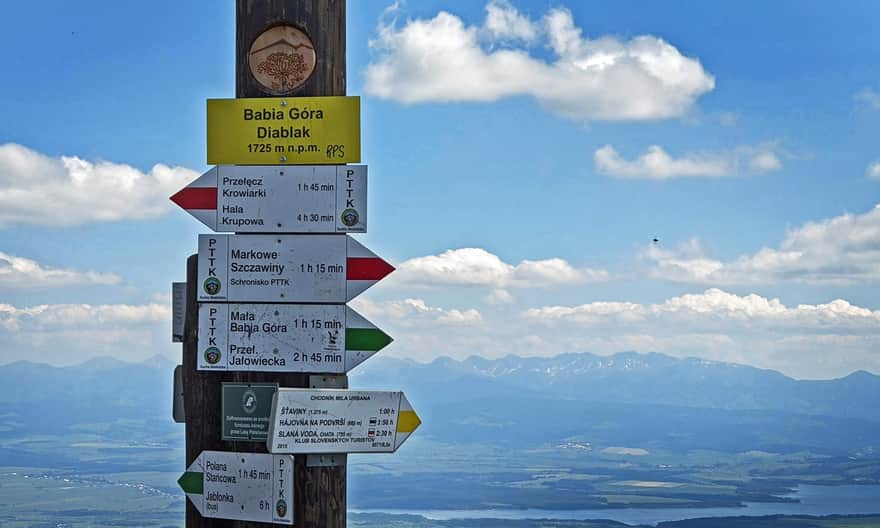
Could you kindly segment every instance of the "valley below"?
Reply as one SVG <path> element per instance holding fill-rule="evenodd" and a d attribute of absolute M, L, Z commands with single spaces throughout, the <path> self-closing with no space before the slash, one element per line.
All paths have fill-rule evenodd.
<path fill-rule="evenodd" d="M 734 516 L 759 516 L 772 526 L 781 519 L 765 516 L 786 515 L 784 526 L 871 526 L 880 510 L 880 425 L 869 406 L 880 397 L 878 377 L 865 374 L 831 383 L 821 411 L 812 413 L 801 401 L 794 411 L 774 405 L 718 405 L 725 397 L 706 391 L 700 405 L 686 405 L 657 381 L 633 380 L 643 368 L 661 380 L 678 377 L 678 392 L 703 389 L 680 381 L 690 376 L 723 390 L 742 393 L 737 384 L 749 384 L 753 394 L 797 389 L 797 382 L 771 372 L 723 365 L 700 365 L 697 375 L 687 362 L 640 354 L 617 358 L 619 369 L 588 355 L 572 355 L 560 372 L 576 371 L 570 361 L 581 360 L 580 391 L 621 383 L 617 376 L 627 376 L 640 388 L 629 393 L 634 400 L 647 382 L 654 384 L 650 402 L 567 393 L 571 385 L 535 375 L 516 379 L 501 373 L 501 359 L 491 366 L 492 374 L 461 361 L 426 365 L 379 358 L 352 377 L 354 386 L 381 389 L 390 378 L 409 380 L 403 387 L 426 422 L 395 455 L 350 455 L 348 473 L 348 503 L 351 526 L 434 527 L 640 526 L 737 526 Z M 184 426 L 170 420 L 171 363 L 128 364 L 110 361 L 60 369 L 24 362 L 0 368 L 0 382 L 18 388 L 7 392 L 0 420 L 0 523 L 4 526 L 129 526 L 160 527 L 182 526 L 185 499 L 176 482 L 184 468 Z M 516 373 L 531 359 L 507 358 L 506 371 Z M 714 524 L 678 524 L 700 516 L 713 518 Z M 652 361 L 665 363 L 663 374 L 643 364 Z M 747 376 L 770 377 L 766 386 Z M 829 414 L 834 406 L 846 407 L 846 413 Z M 548 372 L 546 363 L 535 369 Z"/>

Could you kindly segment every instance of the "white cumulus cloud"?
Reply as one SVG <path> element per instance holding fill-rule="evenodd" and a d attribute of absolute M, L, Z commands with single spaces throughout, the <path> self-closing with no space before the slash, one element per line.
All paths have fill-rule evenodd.
<path fill-rule="evenodd" d="M 104 161 L 87 161 L 75 156 L 51 157 L 17 144 L 0 144 L 0 228 L 18 224 L 32 224 L 54 226 L 80 225 L 85 223 L 156 218 L 171 209 L 167 198 L 199 175 L 190 169 L 157 164 L 147 174 L 128 165 Z"/>
<path fill-rule="evenodd" d="M 691 240 L 674 249 L 665 249 L 652 245 L 642 252 L 643 257 L 653 262 L 653 277 L 674 281 L 721 285 L 766 283 L 776 281 L 789 281 L 816 284 L 828 284 L 845 285 L 874 283 L 880 280 L 880 204 L 867 212 L 860 214 L 845 214 L 831 218 L 807 223 L 797 228 L 788 231 L 778 248 L 763 248 L 752 254 L 743 255 L 733 260 L 724 261 L 706 256 L 697 240 Z"/>
<path fill-rule="evenodd" d="M 782 166 L 781 162 L 778 156 L 772 152 L 761 152 L 754 155 L 749 161 L 749 165 L 752 172 L 762 173 L 763 172 L 769 172 L 779 170 Z"/>
<path fill-rule="evenodd" d="M 162 304 L 127 305 L 123 304 L 92 305 L 88 304 L 66 304 L 40 305 L 22 308 L 7 304 L 0 304 L 0 363 L 26 358 L 36 361 L 58 364 L 75 364 L 92 357 L 106 355 L 129 361 L 142 360 L 159 353 L 166 353 L 171 349 L 170 336 L 171 306 Z"/>
<path fill-rule="evenodd" d="M 542 260 L 524 260 L 515 265 L 504 262 L 500 257 L 481 248 L 462 248 L 448 250 L 438 255 L 431 255 L 409 259 L 399 265 L 393 278 L 401 283 L 422 286 L 456 285 L 467 286 L 482 286 L 500 289 L 511 287 L 536 287 L 604 281 L 609 279 L 608 272 L 600 269 L 584 268 L 577 268 L 561 258 L 553 258 Z"/>
<path fill-rule="evenodd" d="M 572 352 L 590 352 L 605 355 L 626 351 L 659 352 L 678 357 L 696 357 L 776 369 L 797 377 L 825 378 L 845 375 L 859 368 L 880 372 L 880 312 L 837 298 L 812 303 L 792 304 L 756 293 L 741 294 L 710 287 L 700 292 L 671 296 L 652 304 L 620 299 L 601 299 L 573 305 L 541 305 L 511 313 L 509 307 L 487 306 L 479 311 L 473 308 L 439 308 L 417 298 L 386 301 L 372 301 L 361 296 L 352 305 L 395 338 L 395 345 L 382 354 L 426 361 L 443 355 L 461 359 L 473 355 L 492 358 L 513 354 L 529 356 L 549 356 Z"/>
<path fill-rule="evenodd" d="M 645 153 L 633 160 L 626 160 L 610 145 L 605 145 L 594 152 L 594 162 L 598 172 L 621 178 L 638 179 L 667 179 L 679 177 L 708 176 L 722 176 L 730 172 L 731 168 L 727 161 L 716 157 L 700 155 L 690 155 L 680 158 L 673 158 L 661 147 L 657 145 L 650 146 Z"/>
<path fill-rule="evenodd" d="M 121 283 L 121 278 L 115 274 L 76 270 L 46 266 L 33 260 L 0 252 L 0 286 L 7 288 L 20 289 L 39 289 L 60 287 L 76 285 L 114 285 Z"/>
<path fill-rule="evenodd" d="M 744 172 L 753 173 L 762 173 L 780 170 L 782 164 L 777 154 L 773 150 L 774 146 L 771 142 L 755 146 L 742 146 L 730 152 L 714 153 L 689 153 L 679 157 L 674 157 L 658 145 L 649 146 L 645 152 L 632 160 L 624 159 L 612 145 L 605 145 L 594 152 L 594 164 L 597 171 L 617 178 L 626 179 L 666 180 L 676 178 L 733 176 Z"/>
<path fill-rule="evenodd" d="M 506 2 L 494 1 L 488 4 L 486 19 L 482 26 L 468 25 L 458 16 L 442 10 L 432 18 L 409 20 L 401 26 L 396 19 L 380 21 L 377 37 L 370 42 L 376 58 L 365 70 L 366 90 L 371 95 L 404 103 L 476 101 L 493 101 L 512 96 L 531 96 L 551 112 L 572 120 L 652 120 L 683 116 L 698 97 L 714 88 L 714 77 L 705 71 L 698 59 L 685 56 L 673 45 L 655 36 L 645 35 L 626 40 L 613 36 L 585 37 L 566 8 L 552 8 L 539 20 L 532 20 Z M 550 60 L 535 56 L 521 44 L 542 43 L 553 53 Z"/>
<path fill-rule="evenodd" d="M 437 323 L 445 325 L 474 325 L 482 322 L 482 314 L 474 308 L 459 310 L 429 306 L 424 300 L 415 298 L 377 302 L 360 296 L 351 303 L 354 308 L 369 318 L 391 320 L 397 325 L 408 327 Z"/>
<path fill-rule="evenodd" d="M 20 308 L 7 304 L 0 304 L 0 326 L 22 330 L 52 330 L 98 328 L 120 324 L 138 324 L 148 322 L 170 321 L 170 306 L 160 304 L 132 305 L 118 304 L 110 305 L 70 304 L 40 305 L 24 308 Z"/>
<path fill-rule="evenodd" d="M 739 295 L 712 287 L 701 293 L 676 296 L 655 304 L 644 304 L 620 301 L 597 301 L 575 306 L 547 306 L 526 310 L 521 314 L 531 331 L 547 337 L 549 344 L 568 350 L 584 350 L 611 353 L 625 350 L 656 351 L 678 356 L 691 356 L 776 369 L 794 376 L 824 378 L 844 375 L 856 369 L 867 369 L 880 372 L 880 357 L 874 352 L 880 341 L 880 312 L 857 306 L 843 299 L 835 299 L 825 303 L 788 306 L 776 298 L 767 298 L 757 294 Z M 541 331 L 536 325 L 545 326 L 547 330 Z"/>
<path fill-rule="evenodd" d="M 498 305 L 511 304 L 515 302 L 514 296 L 507 290 L 499 288 L 491 291 L 490 293 L 483 298 L 484 302 L 494 305 Z"/>
<path fill-rule="evenodd" d="M 870 163 L 866 171 L 867 176 L 871 179 L 880 181 L 880 161 L 875 161 Z"/>
<path fill-rule="evenodd" d="M 489 2 L 486 7 L 485 29 L 491 37 L 500 40 L 519 40 L 530 42 L 537 38 L 539 29 L 529 18 L 523 15 L 507 1 L 503 0 Z"/>

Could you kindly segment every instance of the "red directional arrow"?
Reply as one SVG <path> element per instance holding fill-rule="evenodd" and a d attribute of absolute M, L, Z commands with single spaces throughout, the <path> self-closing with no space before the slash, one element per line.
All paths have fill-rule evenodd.
<path fill-rule="evenodd" d="M 170 200 L 186 210 L 217 210 L 217 187 L 186 187 L 170 197 Z"/>
<path fill-rule="evenodd" d="M 395 268 L 385 261 L 380 258 L 360 258 L 348 257 L 347 262 L 346 279 L 350 281 L 355 280 L 377 281 L 383 278 L 395 270 Z"/>

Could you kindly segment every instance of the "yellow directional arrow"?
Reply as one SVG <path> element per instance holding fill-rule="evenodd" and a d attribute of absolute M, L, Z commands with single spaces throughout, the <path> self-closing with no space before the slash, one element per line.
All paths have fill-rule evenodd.
<path fill-rule="evenodd" d="M 398 418 L 397 428 L 397 432 L 404 433 L 410 433 L 416 430 L 422 422 L 414 410 L 409 410 L 407 411 L 401 411 Z"/>

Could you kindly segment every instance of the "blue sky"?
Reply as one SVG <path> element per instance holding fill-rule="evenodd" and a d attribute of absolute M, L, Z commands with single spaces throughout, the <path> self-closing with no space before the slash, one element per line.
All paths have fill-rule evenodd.
<path fill-rule="evenodd" d="M 359 239 L 400 269 L 353 304 L 397 340 L 383 353 L 425 361 L 435 357 L 638 350 L 753 364 L 801 377 L 837 377 L 861 368 L 880 373 L 880 209 L 880 145 L 880 76 L 876 74 L 880 43 L 871 35 L 879 7 L 870 2 L 706 3 L 688 6 L 671 2 L 348 2 L 348 94 L 362 97 L 362 162 L 370 166 L 370 228 Z M 104 354 L 134 360 L 158 353 L 179 357 L 179 346 L 169 343 L 169 282 L 183 279 L 185 256 L 195 251 L 200 225 L 166 198 L 208 168 L 205 162 L 205 98 L 234 95 L 234 9 L 233 2 L 57 3 L 7 5 L 0 29 L 5 81 L 0 89 L 0 362 L 29 359 L 65 364 Z M 32 20 L 40 20 L 39 39 L 33 38 Z"/>

